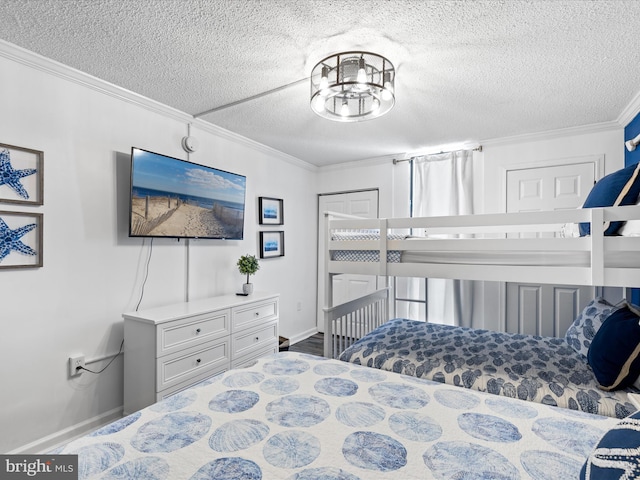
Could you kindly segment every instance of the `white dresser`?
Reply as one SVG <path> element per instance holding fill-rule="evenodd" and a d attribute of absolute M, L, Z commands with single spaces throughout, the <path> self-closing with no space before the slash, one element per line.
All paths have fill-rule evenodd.
<path fill-rule="evenodd" d="M 123 314 L 124 326 L 124 413 L 129 414 L 171 395 L 207 378 L 229 369 L 241 367 L 250 364 L 259 357 L 278 351 L 279 294 L 256 292 L 249 296 L 227 295 Z"/>

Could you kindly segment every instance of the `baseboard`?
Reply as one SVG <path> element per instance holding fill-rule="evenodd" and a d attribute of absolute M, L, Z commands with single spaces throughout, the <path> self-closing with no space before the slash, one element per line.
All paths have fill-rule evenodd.
<path fill-rule="evenodd" d="M 292 345 L 296 343 L 306 339 L 317 333 L 318 333 L 317 327 L 313 327 L 313 328 L 308 330 L 305 332 L 299 334 L 289 339 L 290 345 Z"/>
<path fill-rule="evenodd" d="M 73 440 L 89 433 L 122 417 L 123 407 L 121 406 L 92 418 L 71 426 L 28 444 L 7 453 L 10 454 L 36 454 L 49 452 Z"/>

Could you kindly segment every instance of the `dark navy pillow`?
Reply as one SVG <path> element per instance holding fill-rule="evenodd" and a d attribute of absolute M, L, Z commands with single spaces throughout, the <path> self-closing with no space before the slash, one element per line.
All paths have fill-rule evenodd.
<path fill-rule="evenodd" d="M 601 179 L 594 185 L 585 202 L 583 208 L 605 207 L 610 206 L 631 205 L 635 204 L 640 193 L 640 162 L 617 171 L 606 176 Z M 605 223 L 605 235 L 614 235 L 624 223 L 621 221 Z M 579 228 L 580 236 L 590 235 L 590 223 L 580 223 Z"/>
<path fill-rule="evenodd" d="M 640 412 L 637 412 L 622 420 L 602 437 L 594 450 L 587 459 L 580 473 L 580 480 L 603 480 L 627 478 L 637 478 L 640 473 Z"/>
<path fill-rule="evenodd" d="M 603 323 L 595 335 L 589 348 L 587 358 L 601 389 L 608 391 L 625 388 L 633 384 L 640 375 L 640 317 L 626 305 L 610 315 Z"/>

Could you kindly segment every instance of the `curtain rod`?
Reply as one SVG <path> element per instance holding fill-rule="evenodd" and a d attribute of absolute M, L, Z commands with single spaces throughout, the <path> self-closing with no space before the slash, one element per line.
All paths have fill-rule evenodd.
<path fill-rule="evenodd" d="M 392 160 L 394 165 L 403 162 L 409 161 L 415 158 L 416 158 L 417 155 L 406 159 L 395 159 L 395 158 Z M 460 149 L 458 150 L 446 151 L 435 152 L 428 155 L 435 155 L 447 153 L 451 153 L 457 151 L 463 150 L 464 149 Z M 473 148 L 472 151 L 475 151 L 482 152 L 483 148 L 481 144 L 480 146 Z"/>

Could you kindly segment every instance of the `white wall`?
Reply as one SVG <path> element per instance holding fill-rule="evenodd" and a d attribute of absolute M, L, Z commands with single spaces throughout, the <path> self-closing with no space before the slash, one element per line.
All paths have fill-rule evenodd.
<path fill-rule="evenodd" d="M 503 212 L 505 195 L 503 181 L 505 167 L 523 164 L 547 163 L 566 158 L 594 155 L 603 155 L 605 159 L 605 175 L 624 166 L 624 129 L 620 124 L 610 123 L 514 137 L 482 141 L 483 152 L 474 156 L 474 192 L 476 213 L 488 213 Z M 377 187 L 380 191 L 380 216 L 408 216 L 409 176 L 409 162 L 404 162 L 394 165 L 391 157 L 366 160 L 359 162 L 323 167 L 318 170 L 318 191 L 324 193 L 337 192 Z"/>
<path fill-rule="evenodd" d="M 624 166 L 624 130 L 621 125 L 612 122 L 605 124 L 595 125 L 525 136 L 493 140 L 483 142 L 483 151 L 481 165 L 483 171 L 484 181 L 477 186 L 484 203 L 479 210 L 487 213 L 504 212 L 506 194 L 505 189 L 505 167 L 522 164 L 551 163 L 557 160 L 595 155 L 603 155 L 605 160 L 605 175 Z"/>
<path fill-rule="evenodd" d="M 135 309 L 139 299 L 150 242 L 127 237 L 128 165 L 132 145 L 186 160 L 180 141 L 187 133 L 188 116 L 126 93 L 122 98 L 119 90 L 3 43 L 0 47 L 2 114 L 0 118 L 0 142 L 44 151 L 44 205 L 40 207 L 0 204 L 0 210 L 44 213 L 44 267 L 35 269 L 0 270 L 0 372 L 0 452 L 40 450 L 91 425 L 120 414 L 123 398 L 122 355 L 100 376 L 85 373 L 72 379 L 68 377 L 67 357 L 82 352 L 88 360 L 119 351 L 123 333 L 121 313 Z M 200 141 L 200 148 L 189 159 L 248 176 L 244 241 L 183 241 L 155 239 L 141 309 L 191 299 L 238 291 L 244 280 L 235 267 L 236 258 L 245 253 L 258 254 L 257 196 L 283 197 L 285 216 L 285 257 L 261 261 L 261 269 L 252 279 L 257 289 L 281 292 L 281 334 L 292 337 L 315 329 L 316 227 L 316 169 L 308 164 L 195 121 L 190 133 Z M 105 362 L 88 366 L 99 370 Z"/>
<path fill-rule="evenodd" d="M 366 160 L 358 162 L 328 166 L 320 168 L 318 174 L 318 192 L 324 194 L 378 188 L 379 192 L 380 217 L 404 217 L 409 216 L 408 207 L 409 162 L 404 162 L 394 166 L 392 157 Z"/>

